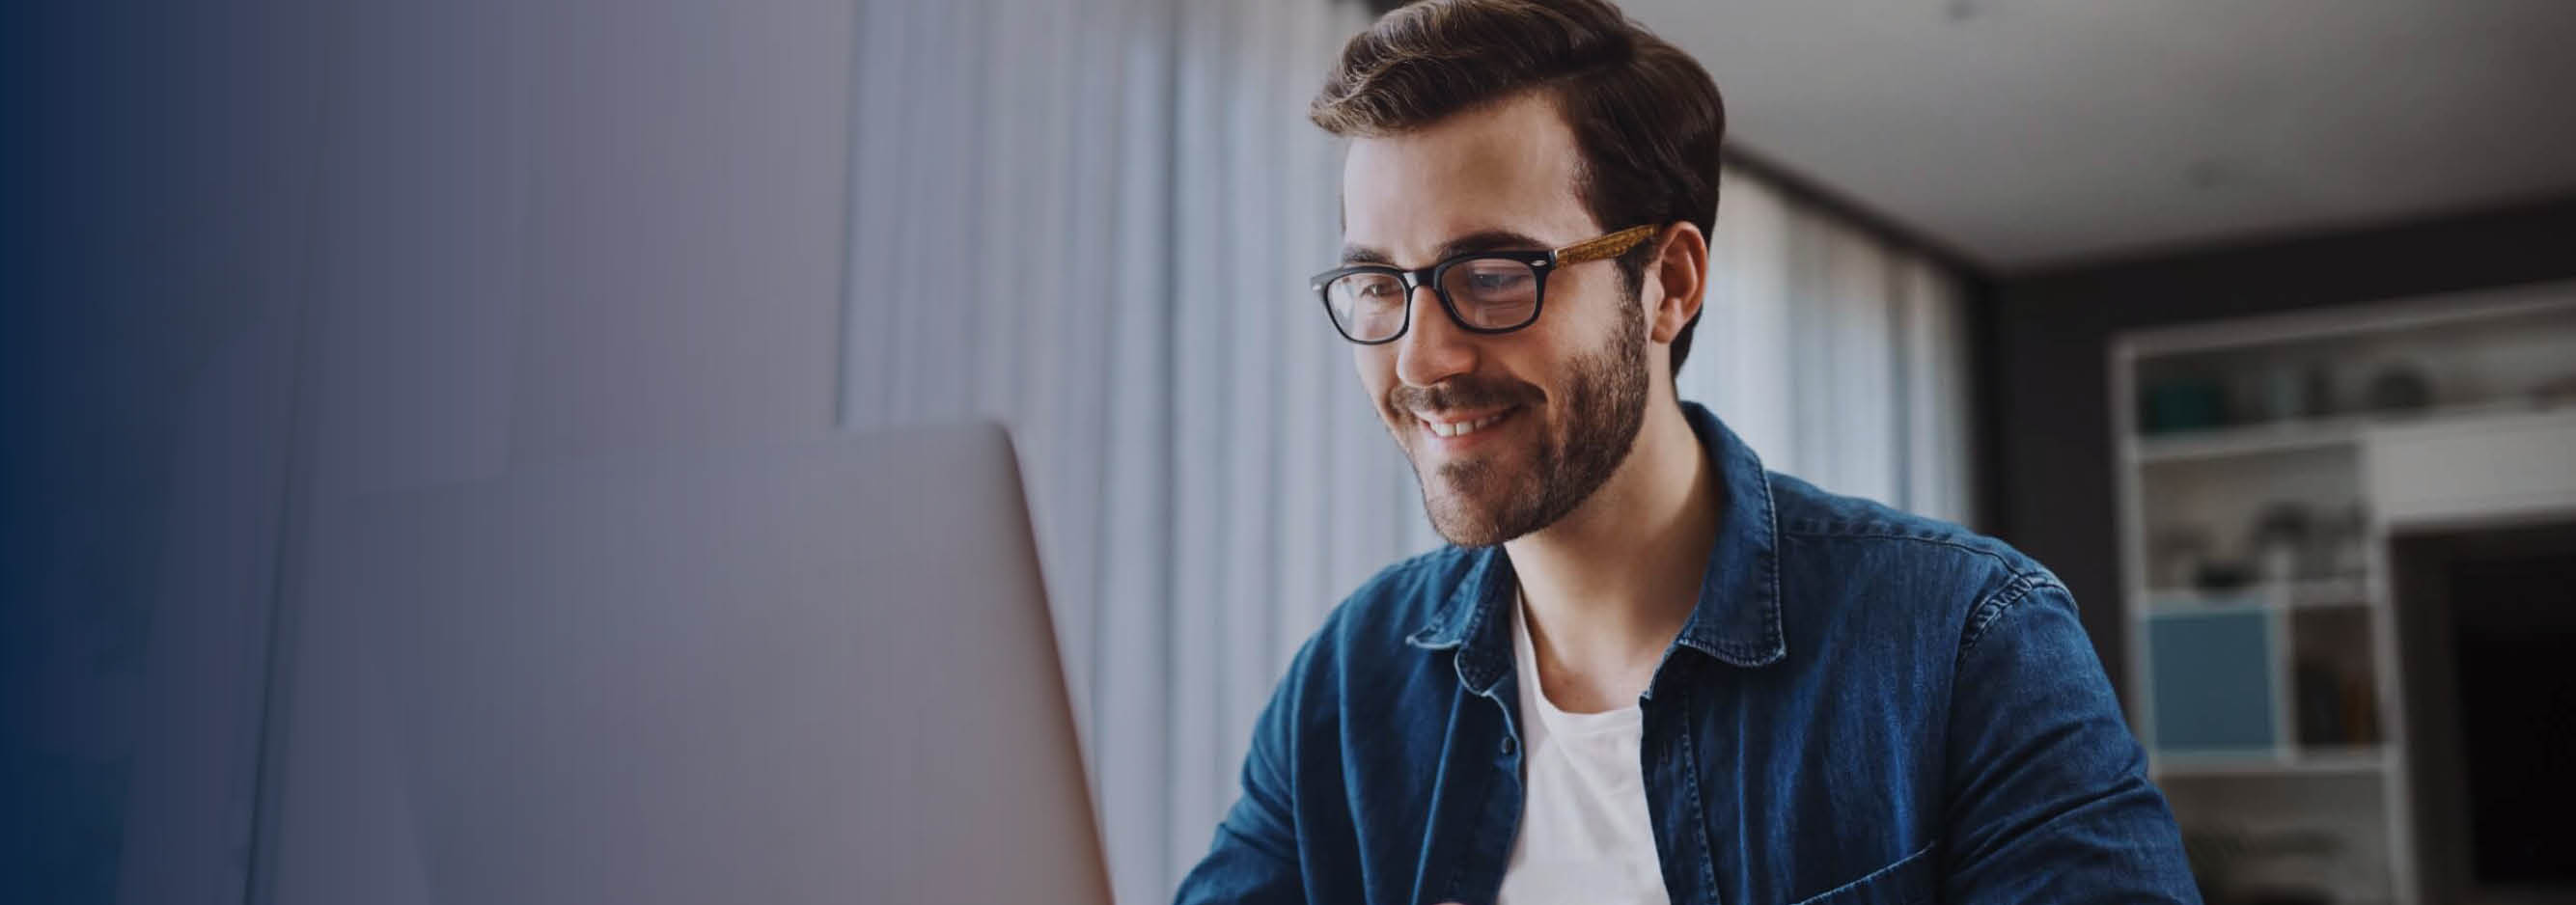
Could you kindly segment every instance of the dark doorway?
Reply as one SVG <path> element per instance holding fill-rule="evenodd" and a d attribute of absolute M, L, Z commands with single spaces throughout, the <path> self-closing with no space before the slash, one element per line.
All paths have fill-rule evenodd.
<path fill-rule="evenodd" d="M 2576 902 L 2576 827 L 2566 818 L 2576 802 L 2576 522 L 2404 534 L 2393 539 L 2391 549 L 2411 736 L 2426 902 Z"/>

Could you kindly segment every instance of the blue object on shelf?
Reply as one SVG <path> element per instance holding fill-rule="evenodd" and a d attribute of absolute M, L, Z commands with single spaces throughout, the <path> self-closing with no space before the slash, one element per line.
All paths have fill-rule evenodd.
<path fill-rule="evenodd" d="M 2272 619 L 2266 611 L 2199 613 L 2148 620 L 2154 743 L 2161 752 L 2272 749 L 2277 738 L 2273 709 L 2273 679 L 2269 660 Z"/>
<path fill-rule="evenodd" d="M 2177 380 L 2147 386 L 2141 392 L 2140 428 L 2144 434 L 2158 434 L 2220 427 L 2227 421 L 2224 389 L 2215 382 L 2196 380 Z"/>

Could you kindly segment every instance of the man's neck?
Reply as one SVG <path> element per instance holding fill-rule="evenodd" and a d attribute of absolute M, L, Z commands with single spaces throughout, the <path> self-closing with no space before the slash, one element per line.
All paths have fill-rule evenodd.
<path fill-rule="evenodd" d="M 1545 692 L 1558 707 L 1582 713 L 1628 706 L 1643 692 L 1663 654 L 1696 605 L 1708 555 L 1718 529 L 1720 481 L 1678 405 L 1663 393 L 1655 393 L 1631 452 L 1611 477 L 1573 512 L 1549 527 L 1504 544 L 1520 582 Z"/>

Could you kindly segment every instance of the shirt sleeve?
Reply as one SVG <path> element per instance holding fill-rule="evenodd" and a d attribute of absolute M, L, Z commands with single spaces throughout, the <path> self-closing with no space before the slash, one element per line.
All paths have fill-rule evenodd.
<path fill-rule="evenodd" d="M 1947 750 L 1946 900 L 1955 903 L 2196 903 L 2200 901 L 2169 805 L 2146 776 L 2144 752 L 2122 719 L 2120 707 L 2065 588 L 2044 577 L 2019 579 L 1972 610 L 1955 673 Z"/>
<path fill-rule="evenodd" d="M 1291 685 L 1297 680 L 1293 669 L 1260 715 L 1242 770 L 1240 795 L 1217 826 L 1210 848 L 1181 882 L 1175 897 L 1176 905 L 1219 903 L 1251 905 L 1287 905 L 1306 902 L 1291 800 L 1293 778 L 1289 775 L 1294 727 Z"/>

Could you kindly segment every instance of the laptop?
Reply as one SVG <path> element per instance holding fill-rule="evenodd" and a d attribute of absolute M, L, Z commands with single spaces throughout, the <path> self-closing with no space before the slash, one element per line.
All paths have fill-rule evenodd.
<path fill-rule="evenodd" d="M 272 793 L 263 802 L 259 885 L 271 902 L 576 903 L 1110 903 L 1109 886 L 1012 447 L 1001 428 L 987 424 L 824 438 L 768 448 L 615 458 L 532 467 L 495 480 L 387 494 L 359 501 L 317 545 L 322 562 L 294 633 Z"/>

